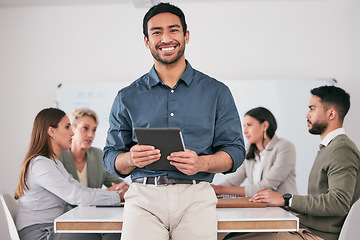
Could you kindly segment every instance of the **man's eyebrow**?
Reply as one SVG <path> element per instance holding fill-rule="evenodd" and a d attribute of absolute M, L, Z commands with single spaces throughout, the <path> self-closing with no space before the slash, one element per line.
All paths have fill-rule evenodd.
<path fill-rule="evenodd" d="M 181 26 L 177 24 L 173 25 L 171 25 L 167 28 L 174 28 L 175 27 L 180 28 Z"/>
<path fill-rule="evenodd" d="M 309 105 L 309 108 L 315 107 L 315 105 Z"/>
<path fill-rule="evenodd" d="M 181 26 L 177 24 L 173 24 L 175 25 L 170 25 L 166 28 L 181 28 Z M 163 29 L 163 27 L 153 27 L 148 30 L 151 31 L 159 30 Z"/>
<path fill-rule="evenodd" d="M 161 27 L 153 27 L 149 29 L 149 31 L 160 30 L 163 28 Z"/>

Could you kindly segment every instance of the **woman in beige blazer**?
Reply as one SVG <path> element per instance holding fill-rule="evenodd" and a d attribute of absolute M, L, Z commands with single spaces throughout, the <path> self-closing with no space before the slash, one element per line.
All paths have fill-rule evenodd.
<path fill-rule="evenodd" d="M 277 128 L 277 124 L 274 116 L 267 108 L 259 107 L 250 110 L 245 114 L 244 121 L 244 132 L 249 144 L 247 151 L 246 159 L 243 164 L 220 185 L 213 185 L 216 194 L 233 195 L 250 197 L 259 191 L 266 188 L 282 193 L 288 193 L 297 194 L 295 166 L 296 168 L 296 156 L 294 144 L 282 138 L 278 138 L 275 134 Z M 244 186 L 240 186 L 247 178 L 248 184 Z"/>

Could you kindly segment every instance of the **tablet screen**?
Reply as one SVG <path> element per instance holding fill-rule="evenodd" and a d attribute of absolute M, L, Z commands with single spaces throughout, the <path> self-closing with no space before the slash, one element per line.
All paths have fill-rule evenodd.
<path fill-rule="evenodd" d="M 159 160 L 151 164 L 146 166 L 145 168 L 151 170 L 167 170 L 178 171 L 176 167 L 172 166 L 167 158 L 172 152 L 183 151 L 185 150 L 185 148 L 180 128 L 134 128 L 134 130 L 137 140 L 140 145 L 150 145 L 155 147 L 155 148 L 160 150 L 161 156 Z"/>

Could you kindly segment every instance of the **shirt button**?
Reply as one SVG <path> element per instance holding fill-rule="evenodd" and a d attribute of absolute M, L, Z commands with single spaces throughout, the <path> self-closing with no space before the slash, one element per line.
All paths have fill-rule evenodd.
<path fill-rule="evenodd" d="M 174 115 L 174 113 L 170 113 L 170 116 L 173 117 Z"/>
<path fill-rule="evenodd" d="M 174 91 L 175 90 L 171 89 L 171 93 L 174 93 Z"/>

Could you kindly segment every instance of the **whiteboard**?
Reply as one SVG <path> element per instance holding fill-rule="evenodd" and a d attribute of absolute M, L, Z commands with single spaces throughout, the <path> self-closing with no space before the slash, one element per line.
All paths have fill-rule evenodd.
<path fill-rule="evenodd" d="M 293 80 L 289 79 L 279 80 L 258 79 L 256 80 L 222 80 L 229 87 L 233 95 L 242 122 L 245 113 L 252 108 L 260 106 L 268 108 L 274 115 L 278 124 L 277 135 L 292 142 L 296 146 L 297 165 L 296 169 L 298 190 L 300 194 L 306 194 L 308 178 L 312 165 L 317 153 L 320 137 L 309 134 L 305 116 L 308 110 L 308 105 L 311 95 L 310 90 L 315 87 L 323 85 L 333 85 L 337 82 L 332 79 L 307 79 Z M 108 118 L 114 100 L 118 90 L 130 84 L 130 82 L 119 82 L 115 83 L 72 83 L 62 84 L 58 87 L 57 96 L 57 106 L 69 115 L 73 109 L 85 107 L 92 109 L 99 115 L 99 123 L 93 145 L 102 149 L 105 145 L 106 137 L 109 126 Z M 215 184 L 221 183 L 226 177 L 224 174 L 217 174 L 214 179 Z"/>

